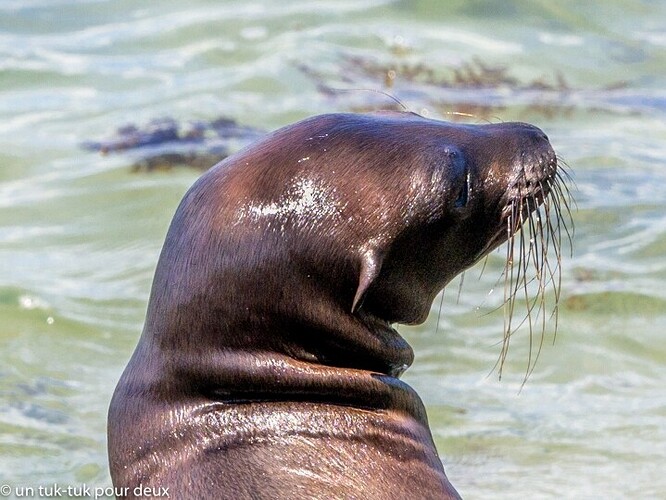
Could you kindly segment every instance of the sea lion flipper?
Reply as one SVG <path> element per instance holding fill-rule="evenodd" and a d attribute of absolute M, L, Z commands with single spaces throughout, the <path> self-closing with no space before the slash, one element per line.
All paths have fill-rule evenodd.
<path fill-rule="evenodd" d="M 353 302 L 352 307 L 352 313 L 355 313 L 361 306 L 369 287 L 378 276 L 383 262 L 383 255 L 375 248 L 366 248 L 361 254 L 361 266 L 359 278 L 359 282 Z"/>

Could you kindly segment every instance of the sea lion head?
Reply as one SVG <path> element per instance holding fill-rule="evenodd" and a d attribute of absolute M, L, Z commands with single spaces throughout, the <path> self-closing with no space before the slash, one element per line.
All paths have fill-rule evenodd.
<path fill-rule="evenodd" d="M 210 170 L 193 186 L 183 200 L 172 222 L 156 272 L 144 335 L 170 351 L 218 349 L 276 353 L 312 363 L 365 369 L 396 375 L 412 363 L 412 350 L 390 325 L 394 323 L 416 324 L 425 321 L 434 297 L 450 280 L 508 239 L 550 195 L 558 180 L 556 155 L 543 131 L 525 123 L 469 125 L 432 120 L 410 113 L 384 112 L 364 115 L 340 114 L 317 116 L 279 130 Z"/>

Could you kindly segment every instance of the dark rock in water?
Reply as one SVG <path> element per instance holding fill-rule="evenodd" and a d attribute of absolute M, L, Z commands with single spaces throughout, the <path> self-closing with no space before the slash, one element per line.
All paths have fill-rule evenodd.
<path fill-rule="evenodd" d="M 114 135 L 107 139 L 96 141 L 86 141 L 81 144 L 82 148 L 91 151 L 95 151 L 105 154 L 121 152 L 128 152 L 133 158 L 132 170 L 136 172 L 148 172 L 158 170 L 167 170 L 180 166 L 185 166 L 199 170 L 206 170 L 229 155 L 231 150 L 240 148 L 264 135 L 264 131 L 239 124 L 233 119 L 221 117 L 211 121 L 193 121 L 181 123 L 171 118 L 154 119 L 142 128 L 130 123 L 117 129 Z"/>

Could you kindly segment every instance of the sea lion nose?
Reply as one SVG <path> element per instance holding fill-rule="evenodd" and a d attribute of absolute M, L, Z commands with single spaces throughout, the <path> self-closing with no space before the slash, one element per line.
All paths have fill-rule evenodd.
<path fill-rule="evenodd" d="M 545 143 L 550 143 L 548 136 L 543 132 L 540 128 L 528 123 L 520 122 L 514 122 L 512 124 L 515 132 L 528 139 L 532 140 L 534 144 Z"/>
<path fill-rule="evenodd" d="M 513 172 L 508 188 L 507 194 L 509 198 L 523 198 L 548 195 L 550 182 L 556 175 L 558 164 L 555 152 L 546 134 L 539 128 L 530 124 L 519 122 L 509 122 L 499 125 L 502 141 L 506 141 L 504 149 L 512 159 L 507 162 Z"/>
<path fill-rule="evenodd" d="M 541 170 L 546 170 L 546 174 L 552 174 L 552 170 L 556 165 L 556 156 L 548 137 L 540 128 L 530 124 L 521 122 L 516 122 L 511 124 L 511 129 L 510 133 L 516 137 L 520 156 L 535 168 Z"/>
<path fill-rule="evenodd" d="M 550 148 L 550 142 L 548 137 L 543 130 L 538 127 L 528 123 L 520 122 L 505 122 L 503 123 L 486 125 L 491 132 L 491 136 L 506 142 L 516 148 L 524 150 L 531 150 L 535 148 Z"/>

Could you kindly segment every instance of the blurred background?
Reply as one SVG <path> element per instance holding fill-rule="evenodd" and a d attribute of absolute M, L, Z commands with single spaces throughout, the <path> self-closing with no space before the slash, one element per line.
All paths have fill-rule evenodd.
<path fill-rule="evenodd" d="M 388 92 L 410 109 L 429 117 L 473 123 L 520 120 L 541 126 L 570 168 L 577 205 L 573 256 L 565 249 L 557 339 L 550 324 L 538 364 L 521 391 L 528 360 L 528 332 L 522 327 L 514 336 L 501 381 L 494 367 L 502 343 L 503 250 L 447 288 L 424 325 L 399 329 L 415 349 L 416 361 L 403 378 L 419 392 L 427 407 L 434 437 L 450 480 L 465 498 L 665 498 L 666 484 L 666 167 L 666 2 L 658 0 L 532 1 L 345 0 L 275 1 L 2 0 L 0 12 L 0 482 L 14 487 L 50 484 L 110 486 L 105 439 L 107 402 L 141 332 L 153 272 L 166 231 L 180 198 L 203 169 L 269 130 L 316 113 L 396 108 L 394 100 L 366 89 Z"/>

